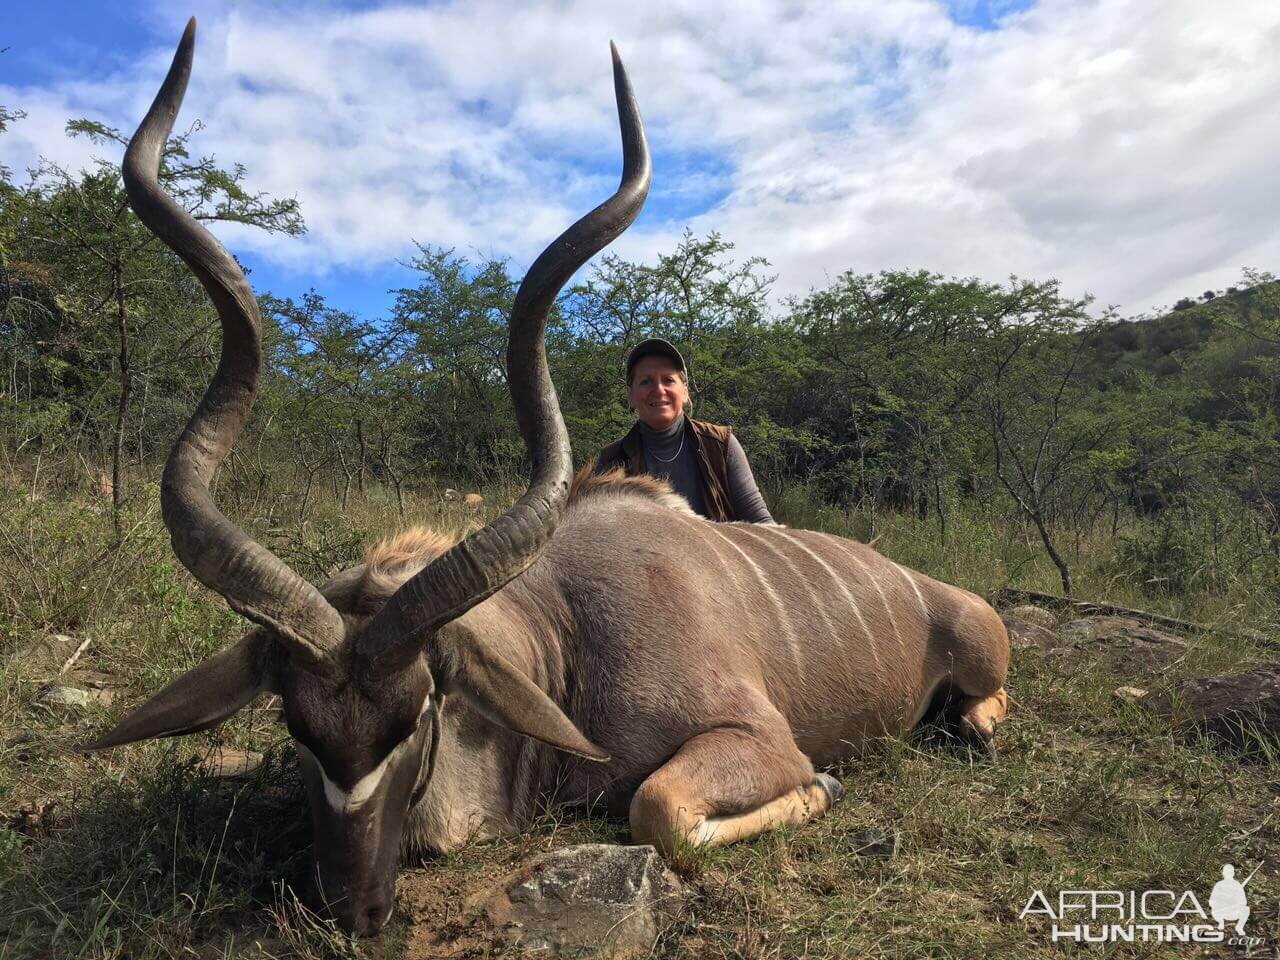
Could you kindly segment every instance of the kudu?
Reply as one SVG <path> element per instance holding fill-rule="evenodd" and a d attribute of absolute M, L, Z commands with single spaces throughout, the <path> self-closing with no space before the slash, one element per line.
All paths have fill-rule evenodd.
<path fill-rule="evenodd" d="M 129 145 L 123 167 L 129 198 L 140 218 L 191 266 L 216 305 L 225 338 L 217 373 L 168 460 L 161 489 L 163 512 L 177 556 L 193 575 L 256 625 L 241 641 L 173 682 L 86 750 L 214 727 L 265 691 L 279 693 L 306 783 L 314 829 L 314 883 L 343 927 L 356 934 L 376 932 L 389 916 L 401 852 L 448 851 L 474 838 L 522 829 L 549 795 L 568 802 L 602 798 L 629 812 L 633 839 L 669 852 L 681 843 L 720 844 L 823 814 L 842 792 L 836 779 L 813 769 L 854 754 L 869 738 L 911 728 L 944 688 L 958 698 L 961 731 L 985 745 L 1004 714 L 1008 640 L 999 618 L 979 597 L 908 570 L 859 543 L 808 531 L 703 521 L 663 483 L 649 478 L 580 477 L 570 494 L 570 448 L 544 355 L 544 328 L 550 305 L 574 271 L 633 222 L 647 194 L 651 170 L 645 135 L 626 74 L 614 50 L 614 74 L 625 166 L 619 191 L 557 239 L 529 268 L 511 310 L 507 364 L 516 417 L 534 463 L 529 489 L 506 514 L 455 546 L 419 528 L 378 545 L 365 562 L 316 589 L 227 519 L 212 502 L 207 484 L 245 423 L 255 394 L 261 360 L 255 299 L 232 257 L 158 187 L 158 162 L 184 93 L 195 40 L 191 22 L 155 102 Z"/>

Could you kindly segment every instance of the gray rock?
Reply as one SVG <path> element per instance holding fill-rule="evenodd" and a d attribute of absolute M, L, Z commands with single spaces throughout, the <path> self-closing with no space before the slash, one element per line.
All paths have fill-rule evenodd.
<path fill-rule="evenodd" d="M 873 826 L 857 832 L 852 836 L 851 841 L 854 852 L 860 856 L 890 859 L 895 858 L 898 851 L 899 836 L 897 831 L 887 827 Z"/>
<path fill-rule="evenodd" d="M 1029 604 L 1024 604 L 1012 608 L 1004 612 L 1002 616 L 1037 626 L 1051 631 L 1057 626 L 1058 618 L 1056 614 L 1042 607 Z"/>
<path fill-rule="evenodd" d="M 1121 617 L 1101 617 L 1095 619 L 1092 646 L 1109 659 L 1118 672 L 1134 675 L 1160 673 L 1185 656 L 1188 650 L 1187 641 L 1155 629 L 1133 618 Z"/>
<path fill-rule="evenodd" d="M 66 686 L 55 684 L 45 691 L 40 700 L 52 707 L 61 707 L 76 710 L 86 710 L 91 707 L 107 707 L 116 696 L 109 690 L 82 690 L 75 686 Z"/>
<path fill-rule="evenodd" d="M 1073 620 L 1058 627 L 1049 650 L 1072 666 L 1099 661 L 1124 678 L 1160 674 L 1186 655 L 1188 648 L 1186 641 L 1154 629 L 1135 618 L 1108 616 Z"/>
<path fill-rule="evenodd" d="M 542 953 L 551 957 L 595 957 L 628 958 L 648 955 L 662 930 L 679 916 L 686 903 L 685 891 L 652 846 L 621 846 L 605 844 L 585 844 L 543 854 L 522 867 L 482 902 L 483 911 L 494 928 L 494 935 L 508 949 Z"/>
<path fill-rule="evenodd" d="M 1172 717 L 1185 724 L 1207 730 L 1232 743 L 1248 748 L 1257 745 L 1257 735 L 1280 736 L 1280 662 L 1270 662 L 1236 675 L 1187 679 L 1145 698 L 1145 702 L 1159 714 Z"/>
<path fill-rule="evenodd" d="M 1087 618 L 1070 620 L 1057 628 L 1056 633 L 1061 644 L 1075 646 L 1090 642 L 1095 636 L 1094 620 Z"/>
<path fill-rule="evenodd" d="M 1026 649 L 1030 648 L 1053 649 L 1057 644 L 1057 637 L 1053 630 L 1034 622 L 1018 618 L 1011 612 L 1002 615 L 1002 619 L 1008 632 L 1011 646 L 1015 649 Z"/>

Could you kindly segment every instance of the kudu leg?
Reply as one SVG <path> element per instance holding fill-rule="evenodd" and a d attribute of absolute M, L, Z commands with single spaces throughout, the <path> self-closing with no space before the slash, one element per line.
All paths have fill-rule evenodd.
<path fill-rule="evenodd" d="M 815 774 L 809 759 L 796 747 L 787 729 L 765 733 L 736 729 L 715 729 L 687 741 L 667 763 L 648 777 L 637 791 L 629 809 L 633 841 L 652 844 L 667 856 L 683 845 L 716 846 L 746 839 L 784 824 L 798 824 L 822 815 L 844 794 L 835 778 Z"/>

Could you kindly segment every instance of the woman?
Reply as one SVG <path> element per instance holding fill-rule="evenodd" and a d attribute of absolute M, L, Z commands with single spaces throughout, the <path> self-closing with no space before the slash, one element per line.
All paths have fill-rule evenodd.
<path fill-rule="evenodd" d="M 628 475 L 647 473 L 667 479 L 675 490 L 687 499 L 694 511 L 712 520 L 774 523 L 752 474 L 744 450 L 730 428 L 686 418 L 683 410 L 689 402 L 688 378 L 683 357 L 672 343 L 659 338 L 646 339 L 631 350 L 627 362 L 628 404 L 639 420 L 623 439 L 606 447 L 596 460 L 596 474 L 622 466 Z"/>

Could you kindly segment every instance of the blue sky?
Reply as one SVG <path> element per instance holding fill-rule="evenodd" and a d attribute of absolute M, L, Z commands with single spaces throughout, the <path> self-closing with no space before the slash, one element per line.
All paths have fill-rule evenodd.
<path fill-rule="evenodd" d="M 203 120 L 196 149 L 247 165 L 251 187 L 299 198 L 310 230 L 298 240 L 221 227 L 218 235 L 243 259 L 257 288 L 293 297 L 314 286 L 338 306 L 377 316 L 392 300 L 386 291 L 413 281 L 396 262 L 412 256 L 416 241 L 509 260 L 517 273 L 562 228 L 612 190 L 619 164 L 607 45 L 616 38 L 632 75 L 655 156 L 654 192 L 641 218 L 613 251 L 646 260 L 673 248 L 683 230 L 722 232 L 743 255 L 770 258 L 779 297 L 824 285 L 842 271 L 922 267 L 957 275 L 1059 277 L 1067 291 L 1135 312 L 1235 280 L 1242 265 L 1275 269 L 1280 202 L 1269 160 L 1280 137 L 1279 5 L 1270 0 L 1241 0 L 1226 8 L 1195 2 L 977 0 L 861 2 L 546 3 L 320 4 L 195 0 L 187 6 L 74 2 L 12 5 L 0 36 L 0 103 L 29 114 L 0 139 L 0 162 L 22 170 L 42 156 L 74 169 L 102 150 L 62 136 L 65 120 L 86 115 L 129 130 L 150 101 L 188 14 L 200 20 L 195 70 L 182 121 Z"/>

